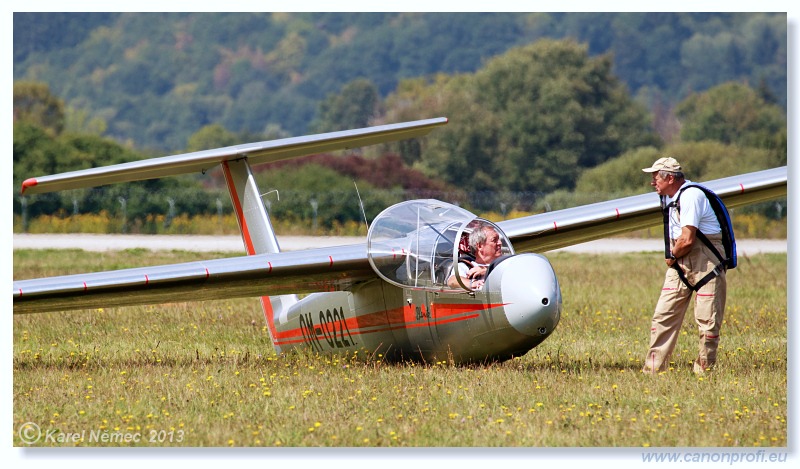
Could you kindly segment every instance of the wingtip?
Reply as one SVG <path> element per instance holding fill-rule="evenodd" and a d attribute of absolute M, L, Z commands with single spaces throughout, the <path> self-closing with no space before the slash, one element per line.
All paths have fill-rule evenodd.
<path fill-rule="evenodd" d="M 38 181 L 34 178 L 32 178 L 25 180 L 22 184 L 21 193 L 24 194 L 26 190 L 37 185 Z"/>

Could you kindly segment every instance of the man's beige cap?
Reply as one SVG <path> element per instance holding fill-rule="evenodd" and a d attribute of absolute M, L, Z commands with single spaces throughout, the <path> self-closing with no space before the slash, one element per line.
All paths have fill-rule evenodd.
<path fill-rule="evenodd" d="M 664 157 L 657 160 L 653 163 L 652 167 L 641 169 L 647 173 L 651 173 L 659 171 L 680 172 L 682 171 L 681 167 L 677 160 L 671 157 Z"/>

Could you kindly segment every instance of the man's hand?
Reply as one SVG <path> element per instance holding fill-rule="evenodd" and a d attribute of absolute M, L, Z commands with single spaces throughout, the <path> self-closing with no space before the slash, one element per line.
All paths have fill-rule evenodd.
<path fill-rule="evenodd" d="M 489 268 L 486 266 L 476 265 L 470 269 L 467 273 L 466 277 L 470 279 L 474 279 L 480 277 L 484 277 L 486 272 Z"/>
<path fill-rule="evenodd" d="M 476 290 L 482 288 L 485 282 L 485 275 L 488 269 L 488 266 L 474 265 L 467 273 L 466 278 L 468 281 L 464 283 L 469 286 L 471 289 Z"/>
<path fill-rule="evenodd" d="M 696 239 L 696 234 L 697 228 L 693 226 L 684 226 L 682 229 L 681 234 L 677 240 L 672 250 L 672 254 L 674 258 L 679 258 L 689 253 Z M 677 260 L 670 258 L 665 260 L 667 265 L 671 267 Z"/>

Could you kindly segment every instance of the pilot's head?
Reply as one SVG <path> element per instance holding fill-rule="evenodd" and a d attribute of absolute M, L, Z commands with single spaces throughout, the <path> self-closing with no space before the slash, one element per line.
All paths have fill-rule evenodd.
<path fill-rule="evenodd" d="M 478 263 L 487 264 L 498 258 L 502 255 L 502 242 L 498 233 L 491 225 L 481 222 L 475 227 L 470 235 L 470 246 Z"/>

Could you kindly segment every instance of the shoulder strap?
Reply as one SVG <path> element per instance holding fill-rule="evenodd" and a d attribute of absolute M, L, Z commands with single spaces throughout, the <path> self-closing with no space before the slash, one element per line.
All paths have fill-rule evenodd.
<path fill-rule="evenodd" d="M 714 212 L 720 227 L 725 256 L 722 255 L 699 229 L 697 231 L 698 238 L 713 252 L 725 268 L 735 268 L 737 265 L 737 255 L 735 237 L 729 212 L 724 204 L 717 194 L 702 185 L 696 184 L 692 184 L 682 187 L 675 199 L 676 208 L 680 211 L 679 199 L 684 189 L 695 187 L 703 192 L 710 204 Z"/>
<path fill-rule="evenodd" d="M 723 246 L 726 252 L 726 256 L 729 256 L 730 237 L 728 235 L 728 224 L 725 220 L 727 217 L 727 211 L 717 196 L 710 190 L 698 184 L 689 184 L 680 189 L 674 201 L 676 208 L 680 214 L 680 204 L 679 200 L 684 190 L 694 187 L 702 191 L 709 202 L 714 212 L 720 226 L 721 233 L 723 237 Z M 698 228 L 696 235 L 706 247 L 708 247 L 721 263 L 726 264 L 728 258 L 723 256 L 702 231 Z"/>
<path fill-rule="evenodd" d="M 680 189 L 671 205 L 674 205 L 680 214 L 680 204 L 679 200 L 684 190 L 693 187 L 697 188 L 702 191 L 708 200 L 712 208 L 719 223 L 722 237 L 723 246 L 725 250 L 725 258 L 707 237 L 707 236 L 698 229 L 695 234 L 717 258 L 719 262 L 714 269 L 701 279 L 695 285 L 691 285 L 680 266 L 676 263 L 673 265 L 682 281 L 686 286 L 694 291 L 698 291 L 703 286 L 727 268 L 734 268 L 736 265 L 736 254 L 735 241 L 729 214 L 724 204 L 714 192 L 700 185 L 694 184 L 684 186 Z"/>
<path fill-rule="evenodd" d="M 724 263 L 718 264 L 712 271 L 707 274 L 694 285 L 691 284 L 685 274 L 681 267 L 675 262 L 672 267 L 677 271 L 679 277 L 684 284 L 690 289 L 696 292 L 698 291 L 706 284 L 715 277 L 719 275 L 724 267 Z"/>
<path fill-rule="evenodd" d="M 671 243 L 669 231 L 669 208 L 675 204 L 671 203 L 666 205 L 666 196 L 660 196 L 662 214 L 663 218 L 663 232 L 665 248 L 664 255 L 666 260 L 672 257 L 671 250 Z"/>

